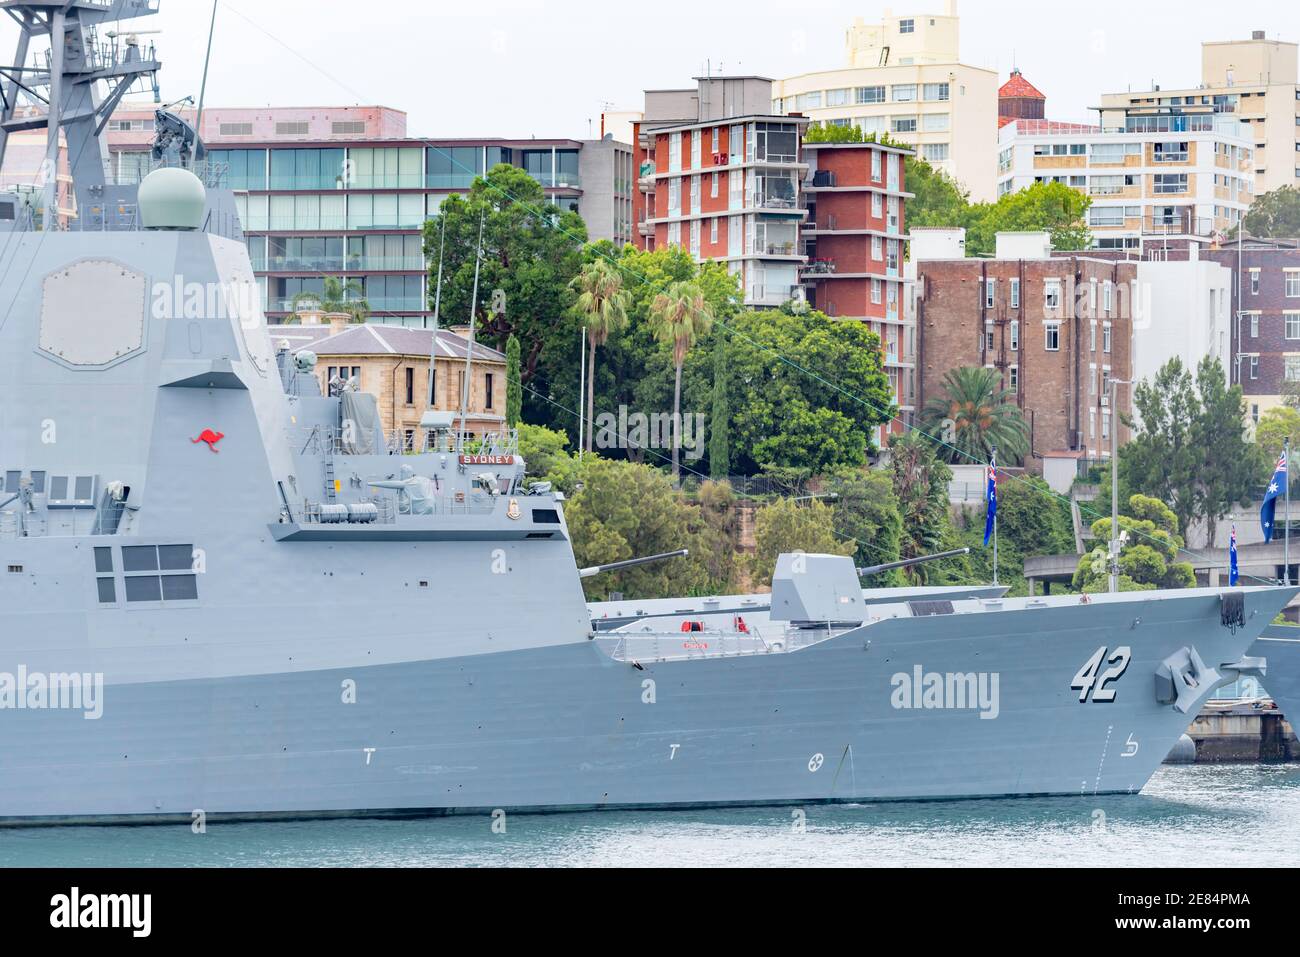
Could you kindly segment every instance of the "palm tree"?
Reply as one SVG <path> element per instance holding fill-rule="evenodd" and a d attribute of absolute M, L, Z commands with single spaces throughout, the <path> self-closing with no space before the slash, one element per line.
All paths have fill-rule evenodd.
<path fill-rule="evenodd" d="M 595 356 L 597 347 L 605 344 L 610 334 L 622 328 L 627 323 L 630 297 L 623 287 L 622 275 L 605 259 L 597 259 L 583 267 L 570 283 L 571 288 L 579 294 L 574 309 L 587 332 L 590 347 L 586 402 L 587 406 L 585 448 L 590 452 L 593 447 L 594 386 Z"/>
<path fill-rule="evenodd" d="M 1029 430 L 1012 391 L 1002 387 L 1000 375 L 996 370 L 984 367 L 966 366 L 950 370 L 942 379 L 941 394 L 929 400 L 922 411 L 925 429 L 940 441 L 939 454 L 946 462 L 961 464 L 988 462 L 994 445 L 998 448 L 1005 464 L 1019 464 L 1030 451 Z"/>
<path fill-rule="evenodd" d="M 295 314 L 288 321 L 298 321 L 297 310 L 305 303 L 311 303 L 325 312 L 348 313 L 352 322 L 364 322 L 370 313 L 370 307 L 363 295 L 364 291 L 362 286 L 356 279 L 345 279 L 334 276 L 323 276 L 323 291 L 319 293 L 307 291 L 297 293 L 290 302 Z"/>
<path fill-rule="evenodd" d="M 673 420 L 672 473 L 675 484 L 680 481 L 679 453 L 681 420 L 680 409 L 682 367 L 687 354 L 698 338 L 708 332 L 713 321 L 712 309 L 699 285 L 688 281 L 674 282 L 666 291 L 657 294 L 651 303 L 649 317 L 653 334 L 659 342 L 672 345 L 675 370 Z"/>

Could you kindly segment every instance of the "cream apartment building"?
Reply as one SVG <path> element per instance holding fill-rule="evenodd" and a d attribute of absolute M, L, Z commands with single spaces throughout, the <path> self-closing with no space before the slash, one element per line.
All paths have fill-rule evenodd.
<path fill-rule="evenodd" d="M 1202 43 L 1202 78 L 1198 87 L 1107 94 L 1102 97 L 1103 123 L 1107 125 L 1124 110 L 1144 110 L 1151 113 L 1196 106 L 1231 115 L 1248 125 L 1254 150 L 1253 170 L 1256 194 L 1287 186 L 1300 186 L 1300 88 L 1297 84 L 1297 43 L 1265 38 L 1265 31 L 1255 31 L 1249 40 Z"/>
<path fill-rule="evenodd" d="M 915 149 L 918 156 L 950 175 L 969 191 L 972 201 L 991 201 L 995 196 L 998 107 L 998 73 L 959 63 L 959 26 L 955 0 L 947 0 L 944 15 L 920 13 L 896 16 L 887 10 L 882 22 L 869 24 L 858 17 L 846 33 L 846 67 L 803 74 L 773 82 L 773 114 L 801 113 L 815 123 L 860 126 L 865 134 L 884 134 Z"/>

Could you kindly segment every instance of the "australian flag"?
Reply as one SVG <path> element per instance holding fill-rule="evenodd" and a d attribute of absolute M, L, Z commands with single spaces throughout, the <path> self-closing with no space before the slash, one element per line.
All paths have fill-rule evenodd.
<path fill-rule="evenodd" d="M 1276 504 L 1278 497 L 1284 495 L 1288 479 L 1288 473 L 1287 450 L 1284 448 L 1278 460 L 1260 509 L 1260 519 L 1265 543 L 1272 540 Z"/>
<path fill-rule="evenodd" d="M 1239 575 L 1238 570 L 1237 533 L 1233 522 L 1231 529 L 1229 549 L 1230 565 L 1229 585 L 1234 586 L 1237 584 Z"/>
<path fill-rule="evenodd" d="M 986 470 L 987 481 L 986 486 L 987 516 L 984 537 L 984 545 L 986 548 L 993 533 L 997 507 L 995 451 Z"/>

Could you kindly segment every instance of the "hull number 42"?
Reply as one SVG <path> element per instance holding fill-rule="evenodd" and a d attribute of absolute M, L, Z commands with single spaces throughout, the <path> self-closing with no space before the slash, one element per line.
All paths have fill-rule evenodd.
<path fill-rule="evenodd" d="M 1109 655 L 1105 646 L 1099 648 L 1084 664 L 1075 675 L 1070 687 L 1080 692 L 1079 699 L 1080 703 L 1088 702 L 1090 693 L 1092 702 L 1110 703 L 1116 699 L 1116 689 L 1112 686 L 1126 671 L 1131 659 L 1131 650 L 1129 646 L 1119 646 Z M 1110 666 L 1102 670 L 1103 663 Z"/>

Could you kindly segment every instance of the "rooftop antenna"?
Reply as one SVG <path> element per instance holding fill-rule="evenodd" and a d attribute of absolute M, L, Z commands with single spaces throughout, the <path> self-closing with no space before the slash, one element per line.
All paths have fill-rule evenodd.
<path fill-rule="evenodd" d="M 482 242 L 486 211 L 481 213 L 478 243 L 476 249 L 475 271 L 469 319 L 469 327 L 467 339 L 465 376 L 461 391 L 460 420 L 457 442 L 457 448 L 463 452 L 468 410 L 471 391 L 472 351 L 474 344 L 474 319 L 476 310 L 480 268 L 482 257 Z"/>
<path fill-rule="evenodd" d="M 218 0 L 213 0 L 213 4 L 211 18 L 200 91 L 195 121 L 195 131 L 196 146 L 192 155 L 192 164 L 196 164 L 199 152 L 199 145 L 202 139 L 201 126 L 207 79 L 214 32 Z"/>

